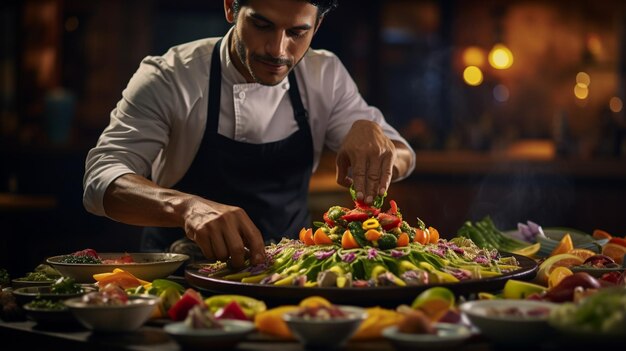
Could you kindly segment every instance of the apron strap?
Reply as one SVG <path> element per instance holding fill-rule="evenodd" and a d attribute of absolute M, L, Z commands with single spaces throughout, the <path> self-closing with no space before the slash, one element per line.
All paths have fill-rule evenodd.
<path fill-rule="evenodd" d="M 220 51 L 222 39 L 219 39 L 216 43 L 212 55 L 210 73 L 209 95 L 208 104 L 208 113 L 206 125 L 206 130 L 213 134 L 213 133 L 217 134 L 220 110 L 221 88 L 221 66 Z M 207 135 L 206 131 L 204 135 Z"/>

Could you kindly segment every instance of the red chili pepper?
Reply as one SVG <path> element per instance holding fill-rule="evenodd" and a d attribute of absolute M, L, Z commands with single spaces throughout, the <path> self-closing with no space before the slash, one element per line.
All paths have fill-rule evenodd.
<path fill-rule="evenodd" d="M 381 226 L 384 230 L 388 231 L 401 225 L 401 219 L 398 217 L 394 215 L 386 213 L 379 213 L 377 218 Z"/>
<path fill-rule="evenodd" d="M 368 213 L 362 211 L 357 209 L 353 210 L 352 210 L 346 214 L 341 217 L 344 220 L 348 222 L 359 221 L 364 221 L 371 217 Z"/>
<path fill-rule="evenodd" d="M 398 208 L 397 204 L 394 200 L 390 200 L 389 202 L 390 206 L 390 210 L 388 212 L 389 214 L 396 215 L 398 214 Z"/>
<path fill-rule="evenodd" d="M 368 213 L 370 217 L 372 217 L 377 216 L 381 209 L 370 206 L 359 200 L 355 200 L 357 201 L 354 201 L 356 209 Z"/>
<path fill-rule="evenodd" d="M 330 227 L 334 227 L 335 226 L 335 222 L 331 219 L 328 216 L 328 211 L 323 214 L 323 218 L 326 224 L 330 226 Z"/>

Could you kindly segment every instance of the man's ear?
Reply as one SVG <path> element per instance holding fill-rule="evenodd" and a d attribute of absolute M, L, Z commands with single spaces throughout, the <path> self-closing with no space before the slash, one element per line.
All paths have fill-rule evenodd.
<path fill-rule="evenodd" d="M 225 15 L 227 22 L 232 23 L 236 22 L 235 21 L 235 16 L 234 5 L 233 7 L 234 0 L 224 0 L 224 5 Z"/>

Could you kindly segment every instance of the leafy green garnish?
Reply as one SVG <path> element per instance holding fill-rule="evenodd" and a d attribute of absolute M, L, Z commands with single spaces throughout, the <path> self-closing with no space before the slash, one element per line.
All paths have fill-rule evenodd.
<path fill-rule="evenodd" d="M 386 191 L 381 197 L 381 195 L 377 195 L 374 200 L 373 202 L 372 207 L 377 208 L 381 208 L 387 195 Z M 358 201 L 357 198 L 356 191 L 354 188 L 353 184 L 352 184 L 349 189 L 351 196 L 352 200 L 354 201 Z"/>
<path fill-rule="evenodd" d="M 61 263 L 82 264 L 100 264 L 102 263 L 101 259 L 92 256 L 86 255 L 65 255 L 58 261 Z"/>
<path fill-rule="evenodd" d="M 37 309 L 52 310 L 63 310 L 67 308 L 62 301 L 54 301 L 47 299 L 36 299 L 27 304 L 29 307 Z"/>
<path fill-rule="evenodd" d="M 83 289 L 80 285 L 75 283 L 74 279 L 67 277 L 61 277 L 54 282 L 50 287 L 50 292 L 57 294 L 75 294 L 82 293 Z"/>

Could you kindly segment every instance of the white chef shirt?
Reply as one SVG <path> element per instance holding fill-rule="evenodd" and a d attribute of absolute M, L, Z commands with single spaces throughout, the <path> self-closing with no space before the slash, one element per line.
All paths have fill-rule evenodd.
<path fill-rule="evenodd" d="M 208 38 L 172 47 L 164 56 L 149 56 L 144 58 L 122 94 L 122 98 L 111 113 L 109 125 L 105 128 L 96 145 L 88 154 L 83 182 L 84 191 L 83 200 L 86 209 L 95 214 L 104 216 L 103 197 L 108 185 L 121 175 L 133 173 L 149 177 L 162 187 L 171 187 L 181 179 L 191 165 L 203 137 L 207 118 L 209 72 L 212 51 L 218 38 Z M 324 145 L 336 152 L 355 120 L 364 119 L 377 122 L 390 139 L 402 142 L 412 150 L 404 138 L 386 122 L 381 112 L 364 101 L 350 75 L 337 57 L 329 51 L 310 49 L 295 68 L 301 98 L 308 115 L 313 139 L 314 155 L 313 172 L 318 165 Z M 288 92 L 289 84 L 287 77 L 276 86 L 266 86 L 256 83 L 248 83 L 235 67 L 230 58 L 227 44 L 232 33 L 232 27 L 222 42 L 220 54 L 222 72 L 220 114 L 217 133 L 237 141 L 251 143 L 265 143 L 284 139 L 298 129 Z M 415 154 L 413 153 L 410 168 L 406 176 L 415 168 Z"/>

